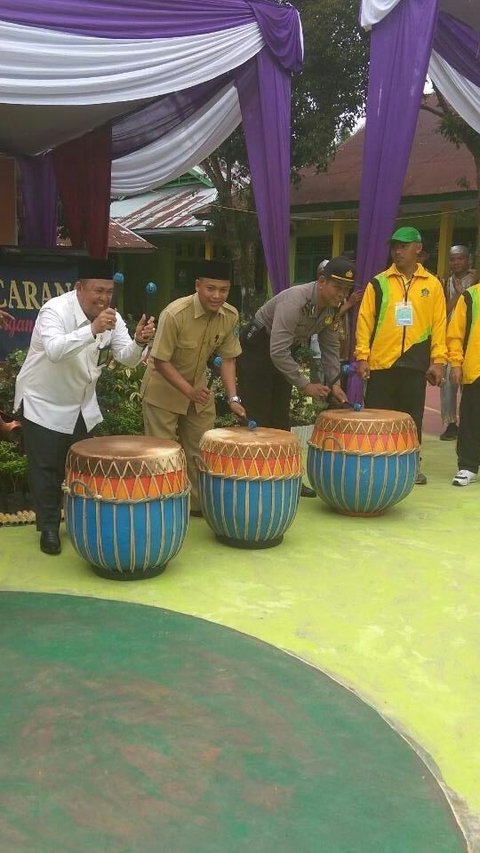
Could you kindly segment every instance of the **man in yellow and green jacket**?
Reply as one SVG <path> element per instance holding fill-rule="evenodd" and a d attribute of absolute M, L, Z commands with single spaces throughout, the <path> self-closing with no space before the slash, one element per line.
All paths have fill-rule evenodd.
<path fill-rule="evenodd" d="M 459 297 L 447 330 L 448 361 L 451 367 L 450 378 L 453 384 L 462 388 L 457 446 L 458 470 L 452 481 L 453 486 L 465 486 L 476 480 L 480 462 L 480 282 L 470 287 Z"/>
<path fill-rule="evenodd" d="M 390 409 L 409 413 L 415 422 L 420 442 L 427 380 L 434 385 L 439 385 L 443 378 L 447 359 L 446 340 L 446 307 L 441 282 L 417 261 L 422 249 L 422 236 L 415 227 L 406 226 L 396 230 L 390 239 L 392 265 L 367 284 L 357 319 L 355 356 L 358 374 L 367 381 L 365 401 L 366 408 Z M 426 476 L 418 470 L 416 484 L 426 484 Z"/>

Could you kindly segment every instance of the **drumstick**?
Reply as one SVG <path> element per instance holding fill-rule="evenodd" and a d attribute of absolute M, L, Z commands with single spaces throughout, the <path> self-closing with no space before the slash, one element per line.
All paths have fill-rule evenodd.
<path fill-rule="evenodd" d="M 145 315 L 147 319 L 153 314 L 151 302 L 157 291 L 157 286 L 155 282 L 151 281 L 145 285 Z"/>
<path fill-rule="evenodd" d="M 248 418 L 248 416 L 244 416 L 246 417 L 238 417 L 238 421 L 239 420 L 241 425 L 247 427 L 249 430 L 253 430 L 257 428 L 257 424 L 255 420 Z"/>
<path fill-rule="evenodd" d="M 114 289 L 111 302 L 109 307 L 116 308 L 118 301 L 118 290 L 124 283 L 124 276 L 122 272 L 117 272 L 113 275 Z"/>
<path fill-rule="evenodd" d="M 223 358 L 218 355 L 212 357 L 208 360 L 207 365 L 210 369 L 211 373 L 207 385 L 208 388 L 211 388 L 214 379 L 217 374 L 216 369 L 220 368 L 223 363 Z"/>
<path fill-rule="evenodd" d="M 334 381 L 332 382 L 332 386 L 336 384 L 340 378 L 342 373 L 348 375 L 356 372 L 356 368 L 351 364 L 342 365 L 340 373 L 336 376 Z M 353 403 L 347 400 L 344 403 L 339 405 L 338 407 L 351 408 L 355 411 L 359 411 L 363 409 L 363 405 L 357 402 Z M 328 396 L 331 397 L 331 395 Z"/>

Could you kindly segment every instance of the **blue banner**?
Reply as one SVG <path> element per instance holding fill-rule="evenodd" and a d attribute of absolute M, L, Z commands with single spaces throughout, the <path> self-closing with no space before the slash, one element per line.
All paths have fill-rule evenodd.
<path fill-rule="evenodd" d="M 7 321 L 6 329 L 0 331 L 0 361 L 4 361 L 7 354 L 15 350 L 28 348 L 31 336 L 38 312 L 42 305 L 51 298 L 62 294 L 71 289 L 77 278 L 77 265 L 65 266 L 56 264 L 49 266 L 47 261 L 42 263 L 33 265 L 25 263 L 12 264 L 0 263 L 0 308 L 12 315 L 12 319 Z"/>

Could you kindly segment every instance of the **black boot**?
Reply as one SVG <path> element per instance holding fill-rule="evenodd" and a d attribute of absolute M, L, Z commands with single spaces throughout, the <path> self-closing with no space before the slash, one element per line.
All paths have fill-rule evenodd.
<path fill-rule="evenodd" d="M 307 497 L 311 498 L 316 497 L 316 492 L 302 483 L 300 494 L 301 497 Z"/>

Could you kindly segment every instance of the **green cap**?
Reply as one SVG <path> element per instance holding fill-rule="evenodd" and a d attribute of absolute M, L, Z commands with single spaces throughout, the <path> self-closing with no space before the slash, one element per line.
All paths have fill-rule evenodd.
<path fill-rule="evenodd" d="M 396 241 L 399 242 L 408 243 L 415 242 L 422 243 L 422 237 L 420 233 L 416 228 L 409 226 L 405 226 L 397 229 L 393 234 L 389 241 L 390 242 Z"/>

